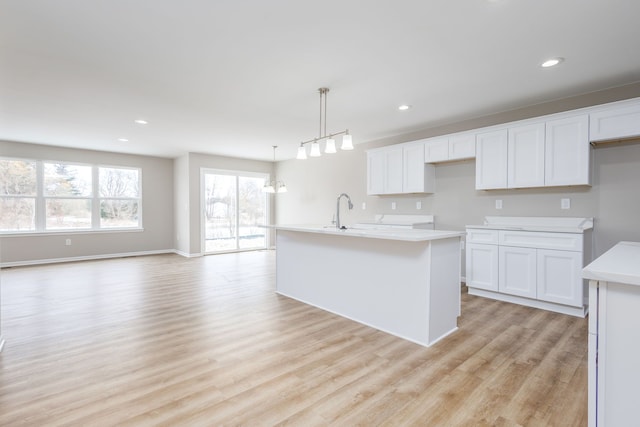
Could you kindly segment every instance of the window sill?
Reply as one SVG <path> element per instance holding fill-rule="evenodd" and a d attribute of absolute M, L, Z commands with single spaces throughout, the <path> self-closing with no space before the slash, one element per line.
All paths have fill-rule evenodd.
<path fill-rule="evenodd" d="M 122 233 L 139 232 L 143 232 L 144 228 L 141 227 L 137 228 L 114 228 L 98 230 L 92 230 L 88 229 L 80 230 L 60 230 L 41 232 L 43 231 L 23 232 L 0 232 L 0 237 L 4 238 L 15 237 L 41 237 L 45 236 L 68 235 L 100 234 Z"/>

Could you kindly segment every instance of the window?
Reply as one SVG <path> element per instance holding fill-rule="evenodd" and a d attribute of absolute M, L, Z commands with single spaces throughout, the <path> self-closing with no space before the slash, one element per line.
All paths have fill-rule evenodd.
<path fill-rule="evenodd" d="M 37 182 L 36 161 L 23 160 L 0 159 L 0 184 L 2 188 L 0 203 L 0 231 L 32 231 L 36 230 L 35 219 L 36 194 Z"/>
<path fill-rule="evenodd" d="M 30 160 L 0 159 L 0 185 L 2 189 L 0 196 L 0 232 L 12 233 L 80 230 L 99 230 L 135 228 L 141 227 L 141 212 L 140 169 L 136 168 L 109 167 L 58 162 L 47 162 Z"/>
<path fill-rule="evenodd" d="M 92 166 L 73 165 L 62 163 L 44 163 L 44 178 L 43 193 L 45 205 L 45 230 L 80 229 L 89 229 L 93 226 L 91 222 L 92 204 Z"/>
<path fill-rule="evenodd" d="M 128 169 L 100 167 L 99 172 L 100 219 L 100 228 L 107 228 L 137 227 L 139 224 L 139 174 L 137 169 Z"/>

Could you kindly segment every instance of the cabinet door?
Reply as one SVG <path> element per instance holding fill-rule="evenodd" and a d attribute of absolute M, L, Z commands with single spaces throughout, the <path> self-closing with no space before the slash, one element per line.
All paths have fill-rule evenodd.
<path fill-rule="evenodd" d="M 545 144 L 545 123 L 534 124 L 510 128 L 508 132 L 508 188 L 540 187 L 544 186 L 544 166 Z"/>
<path fill-rule="evenodd" d="M 495 131 L 478 134 L 476 137 L 476 189 L 492 189 L 507 188 L 507 129 Z"/>
<path fill-rule="evenodd" d="M 446 161 L 449 159 L 448 144 L 448 138 L 439 138 L 437 139 L 433 139 L 427 140 L 425 144 L 424 161 L 426 163 L 432 163 Z"/>
<path fill-rule="evenodd" d="M 475 133 L 466 133 L 462 134 L 454 135 L 449 138 L 449 142 L 448 146 L 449 150 L 449 160 L 455 160 L 462 159 L 471 158 L 475 157 Z"/>
<path fill-rule="evenodd" d="M 386 171 L 386 153 L 382 151 L 371 151 L 367 153 L 367 195 L 377 195 L 384 194 L 384 179 Z"/>
<path fill-rule="evenodd" d="M 583 303 L 582 253 L 565 251 L 537 249 L 537 298 L 541 300 L 573 306 L 582 307 Z"/>
<path fill-rule="evenodd" d="M 536 268 L 536 249 L 530 248 L 509 247 L 499 246 L 499 291 L 503 293 L 508 294 L 531 298 L 536 298 L 537 291 Z"/>
<path fill-rule="evenodd" d="M 384 151 L 386 154 L 384 181 L 384 194 L 399 194 L 403 192 L 403 149 L 401 145 Z"/>
<path fill-rule="evenodd" d="M 472 243 L 468 243 L 466 247 L 466 282 L 468 287 L 476 288 L 494 291 L 498 291 L 498 245 L 492 245 L 480 244 Z"/>
<path fill-rule="evenodd" d="M 403 147 L 403 193 L 425 193 L 425 172 L 424 151 L 424 144 L 412 144 Z"/>
<path fill-rule="evenodd" d="M 590 158 L 591 148 L 588 135 L 588 114 L 566 118 L 546 122 L 545 155 L 545 186 L 578 185 L 590 185 Z"/>
<path fill-rule="evenodd" d="M 640 135 L 640 102 L 635 102 L 630 105 L 615 107 L 602 111 L 590 114 L 590 140 L 593 141 L 628 138 Z"/>

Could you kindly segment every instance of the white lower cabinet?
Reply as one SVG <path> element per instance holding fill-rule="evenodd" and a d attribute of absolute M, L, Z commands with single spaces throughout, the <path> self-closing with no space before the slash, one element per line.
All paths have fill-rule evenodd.
<path fill-rule="evenodd" d="M 538 298 L 546 301 L 573 306 L 580 306 L 584 303 L 583 298 L 583 280 L 581 276 L 582 264 L 583 261 L 582 252 L 577 252 L 543 249 L 537 249 L 537 294 Z"/>
<path fill-rule="evenodd" d="M 466 247 L 466 276 L 467 286 L 482 289 L 494 291 L 498 291 L 498 246 L 489 244 L 468 243 Z"/>
<path fill-rule="evenodd" d="M 584 257 L 583 233 L 566 233 L 523 231 L 477 229 L 468 226 L 467 231 L 466 262 L 466 281 L 470 294 L 483 296 L 583 317 L 585 316 L 587 306 L 584 299 L 586 289 L 581 274 Z"/>
<path fill-rule="evenodd" d="M 499 268 L 499 284 L 498 289 L 501 293 L 531 298 L 537 298 L 536 272 L 536 249 L 500 246 L 498 262 Z"/>

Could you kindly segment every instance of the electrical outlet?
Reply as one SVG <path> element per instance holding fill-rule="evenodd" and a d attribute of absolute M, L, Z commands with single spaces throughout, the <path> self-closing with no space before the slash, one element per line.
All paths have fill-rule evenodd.
<path fill-rule="evenodd" d="M 421 210 L 422 209 L 422 205 L 421 201 L 417 201 L 416 204 L 416 208 L 417 210 Z"/>
<path fill-rule="evenodd" d="M 570 199 L 568 198 L 562 198 L 561 201 L 561 209 L 570 209 L 570 204 L 571 206 Z"/>
<path fill-rule="evenodd" d="M 67 246 L 70 246 L 71 244 L 71 239 L 67 238 L 65 242 L 66 247 Z"/>
<path fill-rule="evenodd" d="M 394 210 L 396 209 L 396 202 L 391 202 L 391 209 Z"/>
<path fill-rule="evenodd" d="M 503 201 L 501 199 L 497 199 L 495 202 L 495 209 L 499 209 L 498 210 L 503 208 Z"/>
<path fill-rule="evenodd" d="M 366 210 L 366 202 L 362 202 L 362 210 Z"/>

